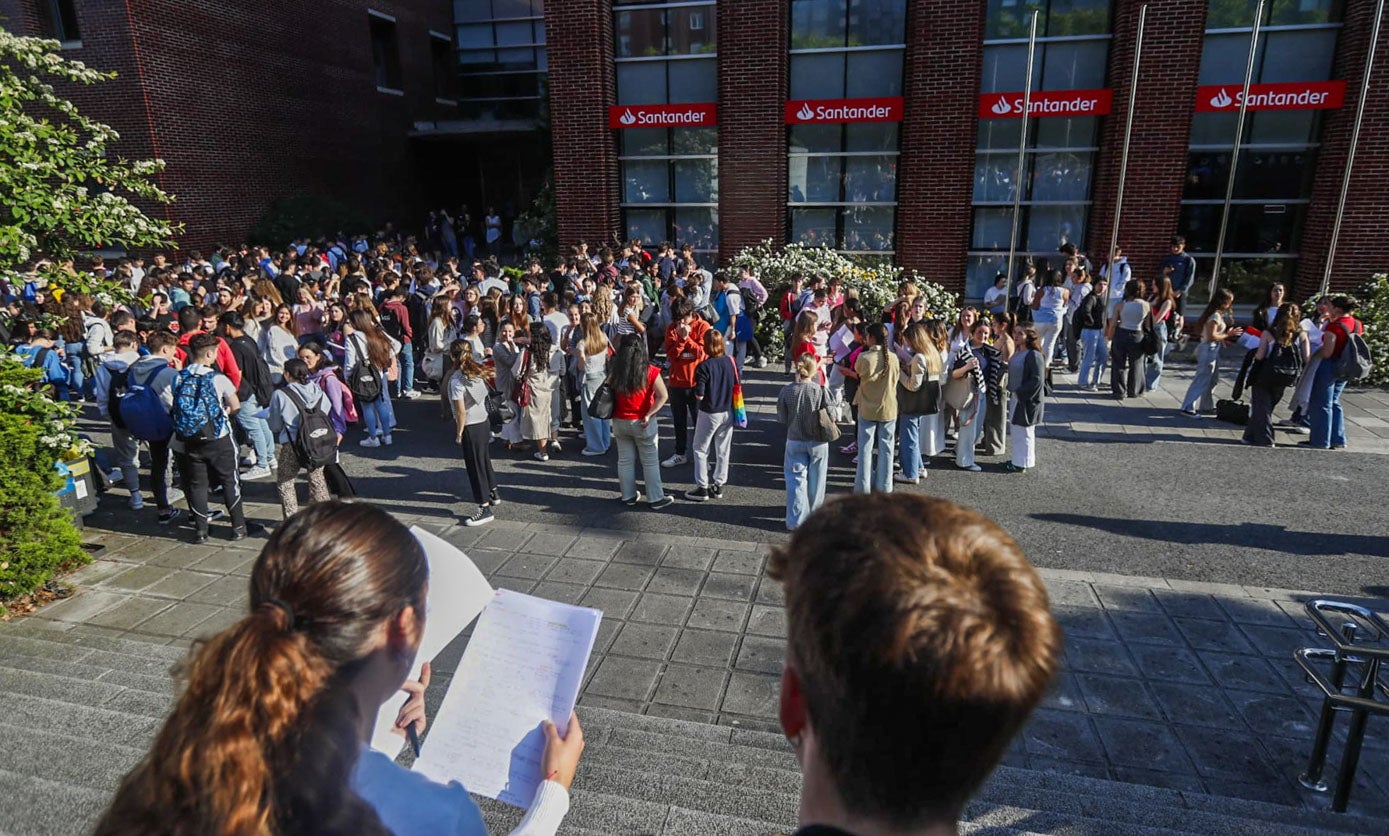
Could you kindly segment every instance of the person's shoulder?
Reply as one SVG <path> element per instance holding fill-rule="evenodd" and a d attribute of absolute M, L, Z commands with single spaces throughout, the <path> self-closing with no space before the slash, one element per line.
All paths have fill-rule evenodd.
<path fill-rule="evenodd" d="M 443 784 L 437 783 L 418 773 L 405 769 L 380 752 L 363 750 L 352 775 L 352 787 L 376 812 L 388 829 L 395 833 L 433 833 L 486 832 L 478 809 L 461 784 L 454 782 Z"/>

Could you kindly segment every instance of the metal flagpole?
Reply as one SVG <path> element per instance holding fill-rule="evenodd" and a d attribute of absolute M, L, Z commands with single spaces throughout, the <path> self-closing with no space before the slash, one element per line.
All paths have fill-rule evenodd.
<path fill-rule="evenodd" d="M 1228 229 L 1231 205 L 1237 174 L 1250 90 L 1257 52 L 1258 38 L 1260 32 L 1265 0 L 1259 0 L 1252 28 L 1249 52 L 1241 96 L 1229 173 L 1216 246 L 1214 262 L 1210 279 L 1208 301 L 1214 298 Z"/>
<path fill-rule="evenodd" d="M 1134 119 L 1142 49 L 1148 4 L 1141 6 L 1137 28 L 1125 129 L 1124 140 L 1108 258 L 1108 281 L 1105 310 L 1107 317 L 1115 292 L 1115 262 L 1120 227 L 1120 223 L 1130 150 L 1130 144 Z"/>
<path fill-rule="evenodd" d="M 1360 88 L 1360 95 L 1357 104 L 1355 119 L 1332 232 L 1319 291 L 1319 295 L 1325 295 L 1328 290 L 1344 212 L 1364 116 L 1375 55 L 1385 7 L 1385 0 L 1378 0 Z"/>
<path fill-rule="evenodd" d="M 1025 78 L 1018 157 L 1014 185 L 1013 213 L 1005 285 L 1005 300 L 1009 298 L 1012 287 L 1019 235 L 1021 202 L 1024 185 L 1025 158 L 1030 117 L 1030 109 L 1038 18 L 1038 12 L 1034 10 L 1031 15 Z"/>

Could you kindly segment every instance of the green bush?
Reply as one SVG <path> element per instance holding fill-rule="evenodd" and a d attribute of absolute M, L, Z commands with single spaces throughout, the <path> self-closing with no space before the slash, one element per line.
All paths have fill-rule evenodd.
<path fill-rule="evenodd" d="M 4 602 L 35 591 L 58 573 L 88 561 L 69 512 L 61 507 L 55 493 L 64 483 L 55 470 L 57 460 L 69 453 L 85 453 L 85 442 L 79 442 L 73 430 L 74 408 L 56 402 L 32 386 L 42 373 L 25 367 L 14 354 L 0 354 L 0 613 L 4 608 Z"/>
<path fill-rule="evenodd" d="M 370 220 L 357 208 L 323 195 L 301 194 L 274 201 L 248 235 L 251 242 L 280 248 L 287 242 L 303 238 L 315 238 L 372 228 Z"/>
<path fill-rule="evenodd" d="M 1379 273 L 1374 275 L 1358 290 L 1356 297 L 1360 304 L 1356 314 L 1365 324 L 1365 339 L 1370 349 L 1374 366 L 1367 382 L 1373 385 L 1389 385 L 1389 274 Z"/>

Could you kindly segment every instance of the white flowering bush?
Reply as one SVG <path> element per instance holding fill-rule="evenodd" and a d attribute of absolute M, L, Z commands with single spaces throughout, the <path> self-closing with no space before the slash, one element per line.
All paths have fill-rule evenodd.
<path fill-rule="evenodd" d="M 1370 349 L 1374 365 L 1366 383 L 1373 385 L 1389 385 L 1389 274 L 1376 273 L 1359 290 L 1355 296 L 1360 305 L 1355 314 L 1365 325 L 1365 340 Z"/>
<path fill-rule="evenodd" d="M 909 280 L 926 299 L 928 312 L 931 317 L 953 322 L 960 308 L 960 298 L 937 283 L 929 281 L 913 270 L 906 270 L 883 258 L 854 258 L 825 247 L 794 243 L 777 248 L 770 239 L 738 252 L 731 262 L 733 270 L 748 267 L 769 290 L 768 313 L 763 316 L 758 327 L 758 336 L 764 348 L 775 358 L 782 351 L 781 328 L 777 307 L 790 284 L 791 276 L 798 273 L 807 278 L 816 273 L 832 278 L 839 277 L 844 287 L 856 290 L 866 312 L 875 316 L 898 299 L 900 283 Z"/>

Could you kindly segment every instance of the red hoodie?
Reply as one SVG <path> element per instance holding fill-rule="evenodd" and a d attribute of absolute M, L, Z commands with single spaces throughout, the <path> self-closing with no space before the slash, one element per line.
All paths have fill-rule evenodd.
<path fill-rule="evenodd" d="M 706 357 L 703 342 L 704 336 L 710 329 L 710 325 L 700 317 L 696 316 L 691 319 L 689 336 L 682 340 L 677 333 L 678 322 L 668 327 L 665 339 L 666 354 L 669 361 L 669 385 L 676 388 L 693 389 L 695 384 L 694 377 L 696 368 Z"/>
<path fill-rule="evenodd" d="M 218 369 L 227 376 L 235 387 L 240 388 L 242 376 L 241 371 L 227 342 L 219 336 L 218 341 L 217 357 L 215 363 Z M 206 332 L 199 330 L 184 333 L 180 335 L 176 355 L 181 364 L 186 364 L 187 358 L 186 348 L 191 338 Z"/>

